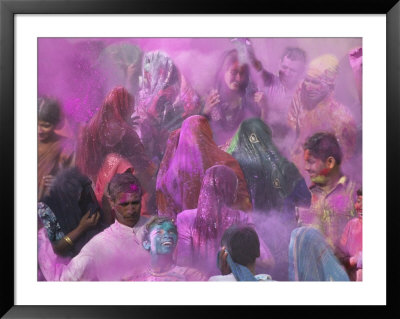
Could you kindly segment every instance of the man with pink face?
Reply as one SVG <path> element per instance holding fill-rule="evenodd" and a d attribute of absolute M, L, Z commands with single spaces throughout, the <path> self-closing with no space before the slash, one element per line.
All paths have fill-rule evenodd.
<path fill-rule="evenodd" d="M 149 257 L 146 251 L 142 247 L 141 243 L 143 227 L 149 219 L 141 215 L 141 202 L 142 190 L 139 182 L 137 178 L 129 172 L 121 174 L 117 174 L 113 177 L 108 186 L 107 191 L 112 208 L 115 215 L 115 222 L 103 231 L 94 237 L 84 246 L 79 254 L 71 260 L 64 271 L 61 277 L 62 281 L 68 280 L 73 281 L 119 281 L 127 276 L 132 274 L 132 271 L 142 272 L 145 266 L 149 261 Z"/>
<path fill-rule="evenodd" d="M 332 133 L 320 132 L 309 137 L 304 145 L 304 157 L 305 169 L 309 175 L 312 183 L 310 189 L 312 196 L 310 209 L 306 212 L 302 213 L 308 216 L 298 216 L 303 225 L 310 225 L 315 227 L 323 233 L 327 241 L 335 251 L 339 246 L 340 238 L 347 223 L 350 219 L 354 217 L 354 209 L 353 205 L 356 194 L 356 184 L 341 172 L 342 151 L 336 138 Z"/>

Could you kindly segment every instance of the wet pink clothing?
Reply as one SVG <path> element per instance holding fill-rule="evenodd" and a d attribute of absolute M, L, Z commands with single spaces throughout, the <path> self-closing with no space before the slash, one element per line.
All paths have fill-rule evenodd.
<path fill-rule="evenodd" d="M 354 208 L 355 197 L 356 197 L 357 184 L 346 176 L 342 176 L 334 187 L 328 192 L 327 192 L 315 184 L 311 189 L 312 199 L 310 209 L 303 212 L 304 216 L 300 216 L 300 221 L 303 226 L 313 226 L 322 232 L 326 239 L 333 249 L 339 248 L 339 241 L 346 225 L 355 215 Z"/>
<path fill-rule="evenodd" d="M 109 227 L 94 237 L 84 246 L 79 254 L 72 259 L 62 273 L 60 280 L 63 281 L 119 281 L 135 272 L 142 273 L 146 268 L 150 261 L 149 253 L 143 248 L 141 243 L 143 228 L 148 219 L 141 216 L 137 224 L 132 228 L 119 223 L 117 220 Z"/>
<path fill-rule="evenodd" d="M 174 266 L 174 267 L 167 271 L 162 273 L 158 273 L 154 272 L 150 269 L 147 269 L 144 273 L 137 276 L 134 276 L 126 280 L 129 281 L 155 281 L 159 282 L 164 281 L 205 281 L 209 278 L 196 269 L 187 267 Z"/>
<path fill-rule="evenodd" d="M 59 281 L 62 273 L 67 264 L 70 262 L 71 258 L 67 257 L 62 257 L 54 253 L 52 245 L 47 235 L 46 227 L 42 227 L 38 232 L 38 263 L 40 267 L 40 270 L 46 281 Z"/>

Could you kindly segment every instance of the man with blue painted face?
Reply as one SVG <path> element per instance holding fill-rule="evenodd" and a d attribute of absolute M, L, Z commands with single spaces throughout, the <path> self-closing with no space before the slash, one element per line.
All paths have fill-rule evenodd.
<path fill-rule="evenodd" d="M 144 230 L 142 244 L 144 249 L 150 253 L 150 263 L 148 269 L 142 274 L 138 276 L 134 275 L 127 280 L 142 281 L 203 281 L 207 280 L 207 277 L 199 271 L 193 268 L 176 266 L 175 254 L 174 254 L 178 238 L 177 228 L 171 219 L 167 218 L 155 217 L 147 223 Z"/>

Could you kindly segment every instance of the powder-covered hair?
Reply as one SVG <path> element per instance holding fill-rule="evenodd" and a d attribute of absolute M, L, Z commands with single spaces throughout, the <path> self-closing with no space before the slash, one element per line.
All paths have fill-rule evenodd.
<path fill-rule="evenodd" d="M 38 120 L 48 122 L 56 126 L 60 126 L 61 123 L 62 125 L 63 115 L 62 108 L 60 102 L 56 99 L 51 97 L 45 96 L 43 96 L 38 98 L 37 104 L 38 110 Z"/>
<path fill-rule="evenodd" d="M 286 57 L 294 61 L 302 61 L 304 64 L 306 61 L 306 55 L 305 51 L 297 47 L 286 47 L 281 57 L 282 60 Z"/>
<path fill-rule="evenodd" d="M 342 157 L 342 153 L 341 148 L 337 139 L 335 135 L 331 133 L 325 132 L 318 132 L 308 138 L 303 147 L 305 150 L 309 150 L 310 154 L 315 157 L 323 161 L 325 161 L 328 157 L 332 156 L 336 161 L 337 165 L 341 164 Z"/>
<path fill-rule="evenodd" d="M 111 201 L 115 201 L 118 194 L 123 193 L 138 193 L 142 197 L 142 188 L 138 179 L 130 172 L 126 172 L 121 174 L 116 174 L 111 180 L 108 185 L 107 190 L 108 195 Z"/>

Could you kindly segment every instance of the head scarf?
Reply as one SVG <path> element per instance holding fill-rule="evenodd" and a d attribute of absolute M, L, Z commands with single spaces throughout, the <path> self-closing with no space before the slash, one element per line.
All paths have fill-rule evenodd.
<path fill-rule="evenodd" d="M 273 142 L 270 128 L 260 119 L 254 118 L 243 121 L 231 142 L 227 152 L 237 159 L 244 173 L 254 209 L 266 211 L 273 209 L 280 210 L 285 204 L 285 199 L 289 197 L 295 189 L 298 182 L 303 180 L 295 165 L 282 156 Z"/>
<path fill-rule="evenodd" d="M 230 155 L 219 149 L 213 140 L 211 128 L 206 118 L 202 116 L 195 115 L 188 118 L 183 122 L 181 129 L 174 132 L 170 135 L 164 157 L 161 163 L 157 178 L 157 206 L 160 215 L 166 215 L 172 218 L 178 213 L 184 210 L 196 208 L 198 203 L 201 185 L 206 170 L 210 167 L 216 165 L 225 165 L 231 168 L 235 173 L 238 179 L 238 195 L 236 200 L 233 205 L 242 210 L 247 210 L 251 208 L 249 201 L 249 197 L 243 174 L 237 161 Z"/>
<path fill-rule="evenodd" d="M 143 146 L 139 137 L 132 127 L 128 122 L 133 109 L 134 99 L 124 87 L 116 87 L 108 94 L 101 107 L 89 122 L 82 130 L 78 141 L 77 156 L 76 162 L 81 171 L 95 180 L 106 156 L 111 153 L 116 153 L 121 155 L 128 159 L 133 165 L 136 171 L 140 171 L 151 165 L 150 161 L 146 158 Z M 113 135 L 109 131 L 112 127 L 120 127 L 123 131 L 123 135 L 119 135 L 119 140 L 112 146 L 106 146 L 104 142 L 104 135 Z"/>
<path fill-rule="evenodd" d="M 311 227 L 300 227 L 292 231 L 289 247 L 289 280 L 296 281 L 349 281 L 348 275 L 335 256 L 332 250 L 325 240 L 322 234 L 317 230 Z"/>
<path fill-rule="evenodd" d="M 170 131 L 176 129 L 180 126 L 183 116 L 193 114 L 199 109 L 199 97 L 190 86 L 184 78 L 170 57 L 162 51 L 153 51 L 145 54 L 143 59 L 142 76 L 139 95 L 138 108 L 138 112 L 141 117 L 149 116 L 156 120 L 162 127 L 166 127 Z"/>
<path fill-rule="evenodd" d="M 307 75 L 315 78 L 319 78 L 320 80 L 328 85 L 334 85 L 338 73 L 339 67 L 339 62 L 337 58 L 333 55 L 329 54 L 324 55 L 320 56 L 311 61 L 308 68 Z"/>
<path fill-rule="evenodd" d="M 143 60 L 142 74 L 139 94 L 137 115 L 139 116 L 139 123 L 142 140 L 148 154 L 152 158 L 157 158 L 160 162 L 163 157 L 168 136 L 172 131 L 179 128 L 186 117 L 198 113 L 200 108 L 200 99 L 196 92 L 191 88 L 170 57 L 161 51 L 153 51 L 145 54 Z"/>
<path fill-rule="evenodd" d="M 234 262 L 229 253 L 228 252 L 227 258 L 227 262 L 232 272 L 232 273 L 237 281 L 258 281 L 248 268 L 242 265 L 235 262 Z"/>
<path fill-rule="evenodd" d="M 60 171 L 56 176 L 54 183 L 51 188 L 49 195 L 44 198 L 43 201 L 52 211 L 56 217 L 57 221 L 61 227 L 61 231 L 66 235 L 78 226 L 83 215 L 87 213 L 90 209 L 94 212 L 98 211 L 102 213 L 92 189 L 91 182 L 89 178 L 81 174 L 77 168 L 69 168 Z M 80 236 L 74 244 L 74 254 L 77 254 L 83 246 L 85 244 L 96 234 L 101 231 L 100 221 L 97 226 L 91 230 Z"/>
<path fill-rule="evenodd" d="M 199 197 L 196 217 L 194 223 L 194 232 L 197 239 L 193 241 L 198 251 L 201 246 L 211 245 L 208 250 L 214 252 L 218 249 L 223 232 L 232 225 L 240 223 L 240 211 L 231 208 L 236 199 L 238 184 L 238 180 L 233 170 L 226 166 L 222 165 L 216 165 L 206 170 L 205 175 L 203 179 Z"/>

